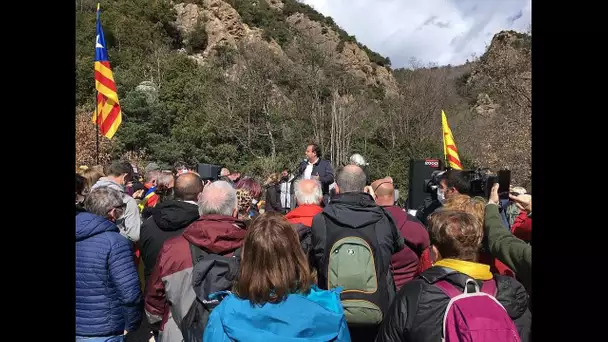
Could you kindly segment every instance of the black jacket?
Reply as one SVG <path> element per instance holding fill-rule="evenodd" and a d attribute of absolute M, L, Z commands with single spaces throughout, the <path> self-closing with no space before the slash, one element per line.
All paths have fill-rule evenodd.
<path fill-rule="evenodd" d="M 315 265 L 319 271 L 319 286 L 325 289 L 327 285 L 326 276 L 327 266 L 325 261 L 326 257 L 326 249 L 332 246 L 326 246 L 328 230 L 337 227 L 348 229 L 357 229 L 374 225 L 375 236 L 368 236 L 369 240 L 374 242 L 380 251 L 380 257 L 384 267 L 388 268 L 393 254 L 404 248 L 404 242 L 391 216 L 382 208 L 378 206 L 369 194 L 361 192 L 337 194 L 320 214 L 316 215 L 313 219 L 311 230 L 313 248 L 312 255 Z"/>
<path fill-rule="evenodd" d="M 191 203 L 175 200 L 171 200 L 157 204 L 152 212 L 152 216 L 145 220 L 141 227 L 139 244 L 141 256 L 144 264 L 144 272 L 146 283 L 156 263 L 158 255 L 165 241 L 170 238 L 181 234 L 185 228 L 200 217 L 197 205 Z"/>
<path fill-rule="evenodd" d="M 405 341 L 412 342 L 441 341 L 443 316 L 450 299 L 438 287 L 431 285 L 440 280 L 445 279 L 463 290 L 468 276 L 447 268 L 435 266 L 428 269 L 417 278 L 403 285 L 396 297 L 382 323 L 376 338 L 376 342 L 392 342 Z M 507 276 L 494 275 L 497 282 L 497 294 L 496 298 L 505 308 L 517 327 L 522 341 L 530 341 L 531 319 L 531 313 L 528 308 L 528 296 L 522 284 L 515 279 Z M 480 287 L 483 282 L 479 281 Z"/>
<path fill-rule="evenodd" d="M 280 202 L 280 184 L 274 184 L 267 187 L 266 191 L 265 200 L 265 207 L 264 205 L 265 212 L 282 212 L 282 206 Z"/>
<path fill-rule="evenodd" d="M 311 175 L 314 175 L 318 174 L 322 187 L 322 191 L 323 195 L 329 195 L 329 187 L 334 181 L 334 172 L 333 168 L 331 164 L 328 160 L 320 159 L 320 157 L 313 166 Z M 305 170 L 307 166 L 307 162 L 302 162 L 298 168 L 298 178 L 303 177 Z"/>

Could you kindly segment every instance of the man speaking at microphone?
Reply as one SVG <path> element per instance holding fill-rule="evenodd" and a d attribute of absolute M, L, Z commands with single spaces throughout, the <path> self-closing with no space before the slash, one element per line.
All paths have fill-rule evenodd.
<path fill-rule="evenodd" d="M 308 144 L 305 152 L 306 156 L 306 160 L 302 162 L 298 168 L 298 178 L 309 179 L 316 179 L 321 183 L 323 196 L 324 200 L 324 204 L 327 204 L 329 199 L 329 187 L 334 181 L 334 171 L 329 160 L 322 159 L 322 153 L 320 148 L 316 143 Z"/>

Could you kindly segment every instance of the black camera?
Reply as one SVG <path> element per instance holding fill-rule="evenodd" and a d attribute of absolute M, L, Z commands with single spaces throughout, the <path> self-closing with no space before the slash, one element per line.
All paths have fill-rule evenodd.
<path fill-rule="evenodd" d="M 497 183 L 499 184 L 499 198 L 504 199 L 508 199 L 511 175 L 509 170 L 501 170 L 495 173 L 486 168 L 479 168 L 470 172 L 469 177 L 470 189 L 469 194 L 471 197 L 478 196 L 489 198 L 492 187 Z"/>
<path fill-rule="evenodd" d="M 423 191 L 426 193 L 434 194 L 439 186 L 440 184 L 440 179 L 442 175 L 447 171 L 443 170 L 436 170 L 438 171 L 433 171 L 431 174 L 431 178 L 429 179 L 425 179 L 424 182 L 423 187 Z"/>

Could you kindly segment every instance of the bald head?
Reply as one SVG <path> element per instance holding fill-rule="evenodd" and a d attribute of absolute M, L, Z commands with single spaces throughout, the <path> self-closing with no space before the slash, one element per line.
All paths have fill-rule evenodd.
<path fill-rule="evenodd" d="M 227 181 L 216 181 L 204 187 L 199 203 L 199 213 L 202 215 L 212 215 L 235 216 L 237 212 L 237 198 L 236 191 Z"/>
<path fill-rule="evenodd" d="M 229 176 L 230 174 L 230 173 L 229 169 L 225 168 L 222 168 L 220 172 L 220 176 Z"/>
<path fill-rule="evenodd" d="M 355 165 L 347 165 L 342 168 L 338 173 L 336 179 L 336 183 L 338 187 L 339 193 L 358 192 L 363 192 L 366 185 L 366 176 L 363 170 L 359 166 Z"/>
<path fill-rule="evenodd" d="M 374 181 L 371 185 L 372 188 L 376 197 L 376 203 L 381 206 L 386 206 L 393 205 L 395 201 L 395 191 L 392 179 L 385 178 Z"/>
<path fill-rule="evenodd" d="M 174 188 L 174 198 L 184 201 L 198 201 L 198 196 L 203 190 L 203 186 L 201 178 L 197 174 L 193 173 L 183 173 L 175 179 Z"/>
<path fill-rule="evenodd" d="M 316 180 L 310 179 L 302 179 L 297 181 L 296 181 L 294 190 L 296 199 L 298 205 L 320 205 L 323 199 L 322 191 L 320 182 Z"/>

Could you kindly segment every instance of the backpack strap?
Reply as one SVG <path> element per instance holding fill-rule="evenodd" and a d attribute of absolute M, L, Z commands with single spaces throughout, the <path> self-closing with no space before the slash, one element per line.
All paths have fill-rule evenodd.
<path fill-rule="evenodd" d="M 202 259 L 208 254 L 204 250 L 197 246 L 189 242 L 188 241 L 190 250 L 193 266 L 193 267 Z"/>
<path fill-rule="evenodd" d="M 459 295 L 463 294 L 471 293 L 480 292 L 480 289 L 477 283 L 474 279 L 469 278 L 466 281 L 464 288 L 464 292 L 455 287 L 454 285 L 445 280 L 441 280 L 435 283 L 448 297 L 452 298 Z M 469 284 L 473 285 L 476 291 L 472 292 L 468 292 Z"/>
<path fill-rule="evenodd" d="M 494 297 L 496 297 L 497 291 L 497 287 L 495 279 L 489 279 L 491 280 L 484 281 L 481 288 L 481 291 Z"/>
<path fill-rule="evenodd" d="M 453 285 L 447 281 L 445 280 L 441 280 L 435 283 L 435 285 L 445 293 L 449 298 L 453 298 L 457 296 L 462 294 L 463 292 L 458 289 Z"/>

